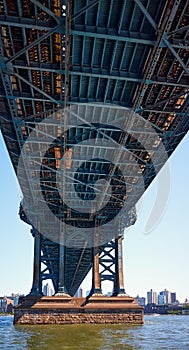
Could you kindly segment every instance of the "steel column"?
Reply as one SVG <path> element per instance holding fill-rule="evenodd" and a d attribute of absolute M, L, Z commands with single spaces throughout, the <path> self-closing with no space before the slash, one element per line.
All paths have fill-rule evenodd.
<path fill-rule="evenodd" d="M 42 295 L 42 282 L 40 278 L 41 260 L 41 236 L 39 232 L 34 228 L 33 227 L 31 231 L 34 238 L 34 253 L 33 272 L 33 283 L 30 295 Z"/>
<path fill-rule="evenodd" d="M 124 284 L 123 265 L 123 259 L 122 240 L 122 236 L 119 236 L 119 237 L 115 239 L 115 270 L 114 289 L 114 295 L 120 295 L 125 294 Z"/>
<path fill-rule="evenodd" d="M 65 279 L 65 269 L 66 251 L 66 247 L 64 245 L 60 244 L 59 245 L 59 274 L 58 289 L 58 293 L 57 291 L 56 295 L 68 295 L 65 284 L 66 284 Z"/>
<path fill-rule="evenodd" d="M 97 246 L 93 248 L 93 278 L 92 289 L 91 294 L 102 294 L 101 285 L 100 273 L 99 268 L 99 255 L 100 257 L 99 251 L 99 247 Z"/>

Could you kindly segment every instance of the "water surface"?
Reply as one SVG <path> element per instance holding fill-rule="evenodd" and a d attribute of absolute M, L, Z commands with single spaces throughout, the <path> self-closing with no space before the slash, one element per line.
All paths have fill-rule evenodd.
<path fill-rule="evenodd" d="M 35 326 L 31 325 L 13 325 L 13 316 L 0 316 L 0 349 L 9 350 L 20 350 L 24 349 L 33 350 L 77 350 L 120 350 L 124 349 L 133 350 L 141 349 L 146 350 L 152 350 L 169 349 L 174 350 L 183 349 L 181 350 L 189 349 L 189 316 L 166 316 L 145 316 L 145 324 L 141 326 L 113 325 L 88 325 L 84 324 L 80 325 L 39 325 Z"/>

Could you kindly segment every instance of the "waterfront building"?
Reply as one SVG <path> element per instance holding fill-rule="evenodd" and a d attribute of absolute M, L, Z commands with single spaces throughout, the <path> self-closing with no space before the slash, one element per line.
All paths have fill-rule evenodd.
<path fill-rule="evenodd" d="M 171 303 L 176 303 L 177 299 L 176 298 L 176 292 L 171 292 Z"/>
<path fill-rule="evenodd" d="M 161 291 L 158 295 L 158 304 L 163 305 L 161 304 L 166 304 L 166 297 Z"/>
<path fill-rule="evenodd" d="M 163 290 L 165 291 L 162 291 L 158 294 L 165 297 L 165 304 L 171 304 L 172 303 L 171 298 L 171 292 L 166 289 Z"/>
<path fill-rule="evenodd" d="M 136 300 L 139 305 L 144 306 L 145 306 L 146 302 L 146 298 L 144 297 L 139 297 L 139 295 L 137 295 Z"/>
<path fill-rule="evenodd" d="M 156 292 L 151 289 L 151 290 L 147 292 L 147 303 L 150 304 L 155 303 L 153 304 L 158 304 L 158 297 L 157 292 Z"/>
<path fill-rule="evenodd" d="M 48 283 L 44 285 L 43 290 L 43 294 L 46 296 L 52 296 L 53 295 L 53 291 L 50 285 L 48 284 L 50 283 Z"/>
<path fill-rule="evenodd" d="M 6 312 L 6 301 L 5 297 L 0 297 L 0 312 L 2 313 Z"/>
<path fill-rule="evenodd" d="M 5 297 L 0 297 L 0 312 L 5 313 L 11 313 L 13 311 L 14 305 L 14 297 L 10 296 L 11 297 L 3 296 Z"/>

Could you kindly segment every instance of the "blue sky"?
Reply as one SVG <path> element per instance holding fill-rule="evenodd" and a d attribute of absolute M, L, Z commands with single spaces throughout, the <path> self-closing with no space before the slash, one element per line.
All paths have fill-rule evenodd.
<path fill-rule="evenodd" d="M 165 288 L 171 291 L 176 291 L 179 300 L 182 301 L 189 297 L 189 281 L 188 277 L 189 255 L 188 251 L 189 241 L 188 216 L 189 218 L 188 208 L 189 188 L 188 184 L 189 174 L 189 164 L 188 160 L 189 146 L 189 136 L 188 134 L 171 157 L 169 163 L 171 174 L 171 188 L 166 210 L 163 217 L 159 223 L 150 234 L 145 234 L 145 227 L 150 213 L 155 201 L 156 186 L 157 180 L 152 184 L 144 196 L 139 212 L 137 223 L 126 231 L 123 247 L 124 253 L 124 266 L 125 284 L 126 292 L 130 295 L 135 296 L 139 294 L 146 297 L 146 291 L 152 288 L 158 292 Z M 21 221 L 18 216 L 19 204 L 21 197 L 20 190 L 1 135 L 0 136 L 0 163 L 1 167 L 0 176 L 0 191 L 1 195 L 0 206 L 1 239 L 0 260 L 0 296 L 10 294 L 11 292 L 27 294 L 30 291 L 32 282 L 33 250 L 33 239 L 30 233 L 30 227 Z M 83 284 L 85 289 L 90 289 L 89 277 Z"/>

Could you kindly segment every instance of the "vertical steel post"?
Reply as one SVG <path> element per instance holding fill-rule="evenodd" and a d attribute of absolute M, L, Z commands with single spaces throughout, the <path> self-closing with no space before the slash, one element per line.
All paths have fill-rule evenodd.
<path fill-rule="evenodd" d="M 119 237 L 115 239 L 115 270 L 114 289 L 114 295 L 125 295 L 124 283 L 123 268 L 123 259 L 122 240 L 122 236 L 119 236 Z"/>
<path fill-rule="evenodd" d="M 58 289 L 58 293 L 57 291 L 56 295 L 68 295 L 66 288 L 65 273 L 65 264 L 66 248 L 63 244 L 59 244 L 59 274 Z"/>
<path fill-rule="evenodd" d="M 99 240 L 98 225 L 98 221 L 96 221 L 95 232 L 94 237 L 93 256 L 93 260 L 92 279 L 92 284 L 91 295 L 100 295 L 102 294 L 101 285 L 101 280 L 99 268 L 100 266 L 100 257 Z"/>
<path fill-rule="evenodd" d="M 33 227 L 31 231 L 34 238 L 34 250 L 33 269 L 33 282 L 31 290 L 30 295 L 42 295 L 42 282 L 40 278 L 41 262 L 41 236 L 39 232 L 34 228 Z"/>
<path fill-rule="evenodd" d="M 99 268 L 99 246 L 95 246 L 94 248 L 93 246 L 93 278 L 92 289 L 91 294 L 102 294 L 101 286 L 101 282 Z"/>

